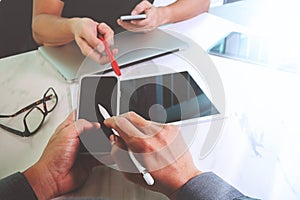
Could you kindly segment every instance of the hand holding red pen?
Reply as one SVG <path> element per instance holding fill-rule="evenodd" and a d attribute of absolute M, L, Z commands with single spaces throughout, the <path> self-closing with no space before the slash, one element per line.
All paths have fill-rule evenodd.
<path fill-rule="evenodd" d="M 105 49 L 105 51 L 109 59 L 113 70 L 116 74 L 116 75 L 120 76 L 121 74 L 118 63 L 117 62 L 107 43 L 105 39 L 104 39 L 102 35 L 99 35 L 99 39 L 103 42 Z"/>

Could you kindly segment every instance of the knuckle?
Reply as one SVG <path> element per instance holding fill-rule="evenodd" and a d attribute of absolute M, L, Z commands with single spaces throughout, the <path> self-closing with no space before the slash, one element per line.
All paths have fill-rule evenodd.
<path fill-rule="evenodd" d="M 141 2 L 143 3 L 139 4 L 144 7 L 149 7 L 149 5 L 152 5 L 149 1 L 145 0 Z"/>
<path fill-rule="evenodd" d="M 107 26 L 106 23 L 102 22 L 101 22 L 97 25 L 100 27 L 106 27 Z"/>
<path fill-rule="evenodd" d="M 142 148 L 140 151 L 147 152 L 151 152 L 155 150 L 155 147 L 153 147 L 152 142 L 149 140 L 144 140 L 140 141 L 140 144 Z"/>
<path fill-rule="evenodd" d="M 134 119 L 132 118 L 136 117 L 136 113 L 132 111 L 129 111 L 127 114 L 128 119 Z"/>
<path fill-rule="evenodd" d="M 175 133 L 179 132 L 179 127 L 175 125 L 166 124 L 165 126 L 164 124 L 164 127 L 165 131 Z"/>
<path fill-rule="evenodd" d="M 82 48 L 84 49 L 81 49 L 82 54 L 86 56 L 90 53 L 86 50 L 88 49 Z"/>

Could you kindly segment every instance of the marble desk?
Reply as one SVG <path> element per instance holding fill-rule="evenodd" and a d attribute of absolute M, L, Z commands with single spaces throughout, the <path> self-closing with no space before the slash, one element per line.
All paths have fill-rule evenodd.
<path fill-rule="evenodd" d="M 227 117 L 223 126 L 220 137 L 211 152 L 205 157 L 199 156 L 199 146 L 195 143 L 190 147 L 195 162 L 200 170 L 207 171 L 213 171 L 245 194 L 254 197 L 264 199 L 284 199 L 295 200 L 300 198 L 300 159 L 299 136 L 300 130 L 299 126 L 300 100 L 300 74 L 281 71 L 271 68 L 259 66 L 217 57 L 211 56 L 222 80 L 226 97 L 226 113 Z M 37 51 L 33 51 L 0 60 L 0 93 L 1 97 L 0 109 L 1 113 L 11 113 L 42 97 L 47 88 L 51 86 L 57 91 L 59 98 L 59 103 L 55 110 L 48 116 L 41 130 L 33 136 L 28 138 L 20 138 L 0 129 L 0 178 L 4 177 L 16 171 L 22 171 L 38 160 L 49 138 L 57 126 L 73 109 L 72 102 L 71 85 L 67 83 Z M 106 197 L 112 199 L 167 199 L 163 195 L 146 190 L 125 180 L 119 172 L 106 167 L 96 167 L 83 187 L 68 196 L 82 196 Z M 167 26 L 162 28 L 180 32 L 189 37 L 206 49 L 223 36 L 230 31 L 244 29 L 237 25 L 209 14 L 203 14 L 185 22 Z M 62 199 L 66 197 L 58 197 Z"/>
<path fill-rule="evenodd" d="M 33 136 L 27 138 L 23 138 L 0 129 L 0 146 L 1 150 L 0 161 L 0 178 L 19 170 L 23 170 L 37 161 L 49 138 L 54 131 L 57 125 L 61 123 L 71 110 L 69 103 L 70 99 L 69 86 L 65 82 L 62 77 L 59 76 L 49 63 L 47 63 L 37 51 L 33 51 L 6 58 L 0 59 L 0 96 L 1 94 L 0 106 L 1 114 L 12 114 L 30 104 L 42 98 L 44 94 L 49 87 L 53 87 L 58 96 L 58 103 L 56 108 L 46 118 L 41 130 Z M 25 127 L 17 125 L 23 125 L 21 121 L 17 121 L 21 123 L 16 123 L 16 127 L 23 131 Z M 7 121 L 3 119 L 0 119 L 3 124 Z"/>

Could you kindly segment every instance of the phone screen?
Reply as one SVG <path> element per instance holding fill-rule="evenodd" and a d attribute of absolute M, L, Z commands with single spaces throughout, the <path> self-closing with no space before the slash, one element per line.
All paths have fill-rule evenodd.
<path fill-rule="evenodd" d="M 111 129 L 106 127 L 103 123 L 104 119 L 100 113 L 98 108 L 98 104 L 104 106 L 110 115 L 117 115 L 118 109 L 118 98 L 119 82 L 117 78 L 113 76 L 86 76 L 81 79 L 80 87 L 78 111 L 78 119 L 85 119 L 92 122 L 99 122 L 101 125 L 101 129 L 97 130 L 88 130 L 81 134 L 80 137 L 81 143 L 80 152 L 103 153 L 108 153 L 111 149 L 111 145 L 108 138 L 112 133 Z"/>

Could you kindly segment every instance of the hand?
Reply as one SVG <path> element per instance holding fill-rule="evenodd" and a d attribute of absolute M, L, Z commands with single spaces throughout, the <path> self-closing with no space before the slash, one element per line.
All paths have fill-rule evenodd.
<path fill-rule="evenodd" d="M 131 13 L 131 15 L 135 15 L 143 13 L 147 14 L 147 18 L 143 20 L 131 20 L 130 22 L 126 22 L 119 19 L 118 18 L 117 23 L 125 29 L 134 32 L 145 32 L 150 31 L 154 29 L 163 23 L 160 16 L 159 8 L 154 7 L 149 1 L 144 0 L 136 6 Z"/>
<path fill-rule="evenodd" d="M 133 112 L 130 112 L 119 116 L 110 118 L 104 121 L 105 125 L 114 129 L 119 133 L 120 137 L 114 136 L 110 138 L 113 144 L 112 152 L 112 156 L 120 169 L 128 179 L 151 190 L 161 192 L 170 197 L 172 197 L 178 189 L 184 185 L 187 181 L 201 173 L 195 166 L 191 155 L 181 135 L 178 127 L 173 125 L 155 123 L 144 119 Z M 130 149 L 143 166 L 150 171 L 155 181 L 154 186 L 148 186 L 143 179 L 141 174 L 128 172 L 136 172 L 135 166 L 134 166 L 129 157 L 127 149 Z"/>
<path fill-rule="evenodd" d="M 73 20 L 74 22 L 72 27 L 75 40 L 81 51 L 84 55 L 89 57 L 91 58 L 100 64 L 104 64 L 109 62 L 109 58 L 102 53 L 106 50 L 105 49 L 103 42 L 98 38 L 98 33 L 102 34 L 109 46 L 112 46 L 114 42 L 113 40 L 114 34 L 113 30 L 106 24 L 104 23 L 100 23 L 96 22 L 89 18 L 74 18 Z M 117 54 L 117 49 L 113 49 L 112 52 L 114 56 Z"/>
<path fill-rule="evenodd" d="M 94 128 L 99 129 L 101 124 L 97 123 L 93 123 L 80 119 L 75 122 L 75 112 L 72 112 L 66 120 L 58 127 L 53 135 L 50 139 L 41 157 L 38 162 L 24 172 L 24 174 L 39 199 L 49 199 L 69 192 L 77 188 L 84 183 L 93 167 L 100 164 L 98 161 L 91 156 L 83 155 L 77 155 L 79 148 L 80 141 L 78 136 L 85 130 Z"/>

